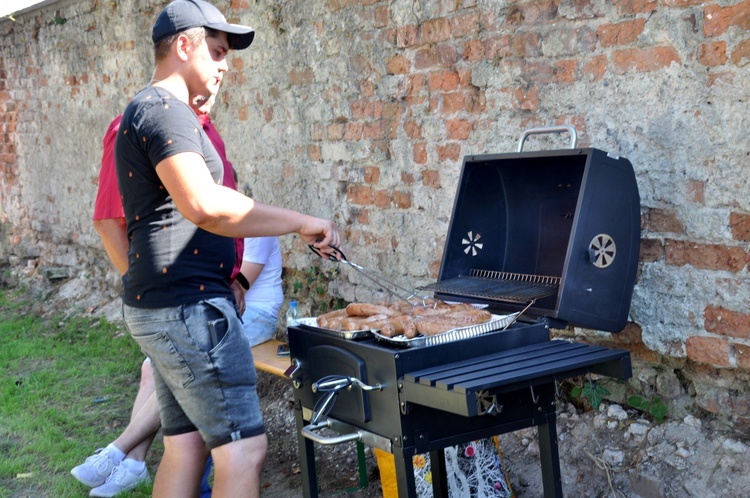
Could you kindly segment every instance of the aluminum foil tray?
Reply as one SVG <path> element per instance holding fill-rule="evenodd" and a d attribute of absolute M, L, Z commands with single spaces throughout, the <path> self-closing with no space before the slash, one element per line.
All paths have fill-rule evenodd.
<path fill-rule="evenodd" d="M 407 348 L 429 346 L 447 343 L 472 337 L 506 328 L 514 322 L 520 314 L 519 312 L 507 315 L 492 315 L 490 321 L 480 324 L 457 328 L 432 336 L 419 336 L 409 339 L 402 335 L 393 337 L 388 337 L 376 331 L 371 332 L 374 337 L 379 340 L 395 346 Z"/>
<path fill-rule="evenodd" d="M 373 331 L 369 329 L 350 331 L 341 331 L 323 328 L 317 325 L 317 317 L 304 317 L 297 320 L 299 325 L 306 329 L 332 336 L 348 340 L 356 340 L 371 337 Z"/>

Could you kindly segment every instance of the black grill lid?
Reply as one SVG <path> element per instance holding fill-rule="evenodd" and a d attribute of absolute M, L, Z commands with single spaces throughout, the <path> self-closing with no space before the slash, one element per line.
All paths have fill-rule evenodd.
<path fill-rule="evenodd" d="M 438 282 L 424 288 L 433 291 L 438 298 L 485 303 L 498 310 L 517 311 L 533 301 L 527 313 L 549 317 L 584 327 L 617 332 L 626 325 L 637 268 L 640 242 L 640 201 L 633 169 L 629 161 L 595 148 L 471 156 L 465 156 L 445 245 Z"/>

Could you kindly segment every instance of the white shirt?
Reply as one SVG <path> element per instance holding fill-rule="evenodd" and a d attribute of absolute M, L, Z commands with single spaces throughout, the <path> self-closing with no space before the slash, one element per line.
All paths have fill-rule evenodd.
<path fill-rule="evenodd" d="M 281 275 L 282 271 L 282 258 L 278 241 L 278 237 L 263 237 L 245 238 L 244 243 L 243 261 L 264 265 L 261 272 L 245 294 L 244 298 L 246 305 L 251 305 L 277 316 L 280 310 L 284 300 Z"/>

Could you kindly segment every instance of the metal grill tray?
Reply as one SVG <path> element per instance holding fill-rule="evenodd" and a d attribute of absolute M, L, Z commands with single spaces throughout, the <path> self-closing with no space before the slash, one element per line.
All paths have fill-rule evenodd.
<path fill-rule="evenodd" d="M 513 323 L 521 313 L 519 312 L 507 315 L 493 315 L 490 321 L 480 324 L 457 328 L 438 334 L 431 336 L 420 336 L 413 338 L 407 338 L 403 335 L 392 337 L 388 337 L 379 333 L 378 331 L 371 331 L 372 335 L 378 340 L 400 347 L 407 348 L 429 346 L 448 343 L 459 340 L 466 339 L 505 328 Z"/>
<path fill-rule="evenodd" d="M 304 328 L 339 338 L 350 340 L 356 340 L 366 338 L 372 336 L 372 331 L 368 329 L 353 331 L 341 331 L 323 328 L 318 326 L 316 317 L 304 317 L 297 320 L 298 324 Z"/>

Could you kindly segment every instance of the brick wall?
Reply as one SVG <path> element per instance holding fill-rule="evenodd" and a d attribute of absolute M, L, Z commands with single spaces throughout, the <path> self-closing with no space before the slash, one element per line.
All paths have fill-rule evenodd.
<path fill-rule="evenodd" d="M 642 260 L 628 328 L 619 337 L 578 330 L 568 333 L 629 347 L 640 366 L 655 376 L 646 383 L 658 389 L 658 376 L 679 378 L 677 393 L 709 411 L 748 418 L 750 362 L 750 152 L 746 129 L 750 128 L 750 1 L 632 0 L 551 0 L 512 2 L 493 0 L 308 0 L 304 2 L 216 0 L 230 20 L 253 25 L 259 33 L 251 50 L 229 56 L 230 71 L 213 115 L 243 184 L 260 200 L 334 218 L 345 230 L 348 257 L 410 286 L 435 280 L 463 155 L 514 151 L 521 131 L 532 126 L 568 123 L 577 127 L 580 145 L 596 147 L 628 158 L 635 166 L 642 202 Z M 0 219 L 3 237 L 0 256 L 14 264 L 66 265 L 96 281 L 109 270 L 89 222 L 102 131 L 135 91 L 150 79 L 151 59 L 148 33 L 155 14 L 165 3 L 154 0 L 115 2 L 65 0 L 0 23 Z M 349 300 L 370 298 L 373 293 L 350 272 L 342 270 L 329 292 Z M 295 237 L 283 240 L 287 267 L 306 268 L 312 256 Z M 535 146 L 565 147 L 562 140 Z"/>

